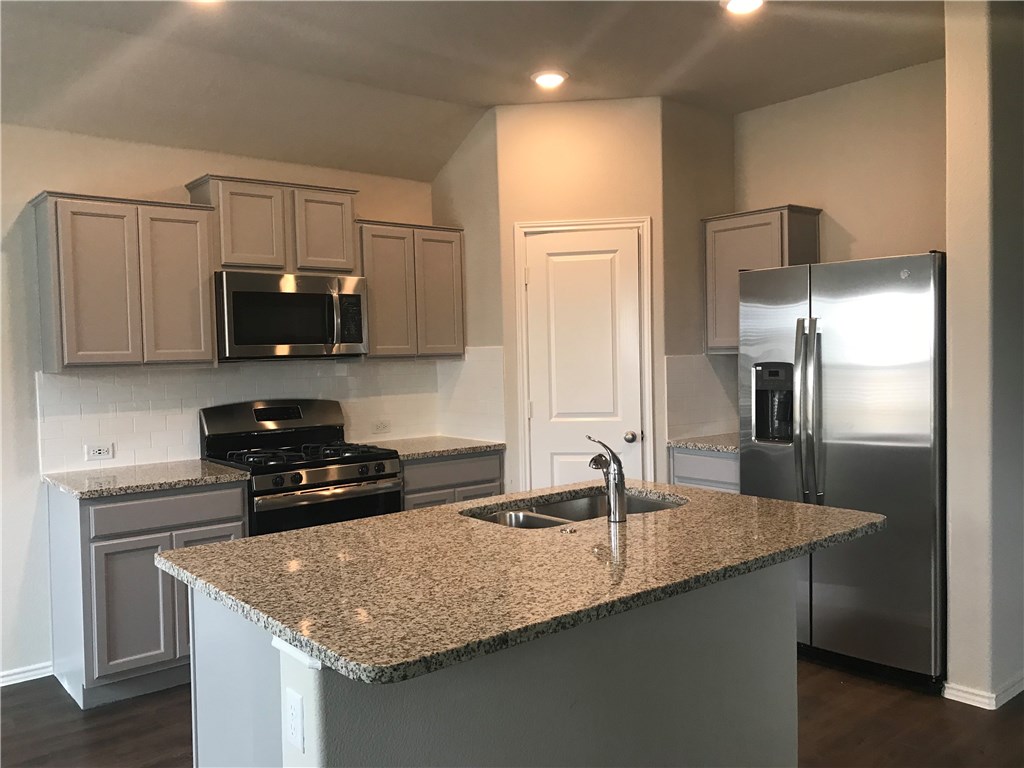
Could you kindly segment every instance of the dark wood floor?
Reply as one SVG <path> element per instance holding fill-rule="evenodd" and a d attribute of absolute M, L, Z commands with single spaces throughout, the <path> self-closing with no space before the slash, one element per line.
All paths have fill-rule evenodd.
<path fill-rule="evenodd" d="M 800 765 L 808 768 L 850 766 L 883 766 L 944 768 L 962 766 L 1021 768 L 1024 764 L 1024 695 L 1019 696 L 995 713 L 869 680 L 804 661 L 799 662 Z M 0 763 L 6 768 L 21 766 L 72 766 L 80 768 L 191 766 L 191 733 L 189 688 L 185 686 L 82 713 L 53 677 L 6 687 L 0 691 Z"/>

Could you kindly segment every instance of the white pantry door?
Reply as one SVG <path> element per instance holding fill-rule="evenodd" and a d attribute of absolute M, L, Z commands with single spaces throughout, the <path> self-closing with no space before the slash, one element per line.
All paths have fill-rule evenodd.
<path fill-rule="evenodd" d="M 636 227 L 538 233 L 526 236 L 526 316 L 528 353 L 529 451 L 531 486 L 537 488 L 599 478 L 600 471 L 588 468 L 589 458 L 602 449 L 586 439 L 587 433 L 609 445 L 621 456 L 627 478 L 638 479 L 643 477 L 641 381 L 640 259 L 639 233 Z M 635 443 L 624 440 L 626 432 L 636 433 Z"/>

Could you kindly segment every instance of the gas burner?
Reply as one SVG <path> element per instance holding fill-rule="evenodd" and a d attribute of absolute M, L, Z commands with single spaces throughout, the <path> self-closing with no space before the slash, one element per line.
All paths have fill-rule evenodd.
<path fill-rule="evenodd" d="M 336 459 L 366 455 L 378 450 L 369 446 L 342 442 L 335 442 L 326 444 L 304 444 L 301 448 L 302 455 L 309 459 L 319 460 Z"/>
<path fill-rule="evenodd" d="M 301 452 L 282 450 L 269 450 L 249 449 L 245 450 L 229 451 L 226 457 L 228 461 L 241 463 L 248 466 L 261 467 L 290 464 L 301 461 L 305 458 Z"/>

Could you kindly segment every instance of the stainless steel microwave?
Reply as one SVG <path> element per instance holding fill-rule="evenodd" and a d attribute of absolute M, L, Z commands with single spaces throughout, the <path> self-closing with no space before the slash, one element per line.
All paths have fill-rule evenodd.
<path fill-rule="evenodd" d="M 234 271 L 216 271 L 215 276 L 217 303 L 218 355 L 221 360 L 255 359 L 285 357 L 326 357 L 366 353 L 365 277 L 284 274 Z"/>

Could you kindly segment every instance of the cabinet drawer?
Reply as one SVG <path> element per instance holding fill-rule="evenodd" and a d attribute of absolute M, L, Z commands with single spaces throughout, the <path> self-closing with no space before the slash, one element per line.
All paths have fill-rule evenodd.
<path fill-rule="evenodd" d="M 455 493 L 454 489 L 443 489 L 445 490 L 430 491 L 421 493 L 405 494 L 403 504 L 403 510 L 410 510 L 454 503 L 455 499 Z"/>
<path fill-rule="evenodd" d="M 729 453 L 705 452 L 690 451 L 676 448 L 673 452 L 673 482 L 679 484 L 697 485 L 722 490 L 739 490 L 739 470 L 738 455 Z"/>
<path fill-rule="evenodd" d="M 502 474 L 500 454 L 487 454 L 464 458 L 408 463 L 403 466 L 406 493 L 435 488 L 448 488 L 500 481 Z"/>
<path fill-rule="evenodd" d="M 134 499 L 130 501 L 90 505 L 89 510 L 91 538 L 158 529 L 174 528 L 210 521 L 244 517 L 245 508 L 244 487 L 231 487 L 210 491 Z"/>
<path fill-rule="evenodd" d="M 458 502 L 491 497 L 502 494 L 502 483 L 498 481 L 496 482 L 488 483 L 458 488 L 455 489 L 455 500 Z"/>

